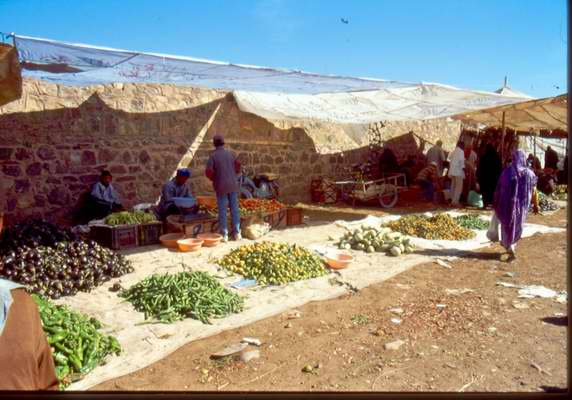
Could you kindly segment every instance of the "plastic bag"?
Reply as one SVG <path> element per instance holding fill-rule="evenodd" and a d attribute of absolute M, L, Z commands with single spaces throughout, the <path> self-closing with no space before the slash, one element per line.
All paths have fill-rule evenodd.
<path fill-rule="evenodd" d="M 500 237 L 499 230 L 500 226 L 500 222 L 497 217 L 495 213 L 493 213 L 491 221 L 488 229 L 486 235 L 488 239 L 492 242 L 498 242 Z"/>
<path fill-rule="evenodd" d="M 265 223 L 261 224 L 253 223 L 255 224 L 251 224 L 243 229 L 243 231 L 242 235 L 247 238 L 253 240 L 259 239 L 259 238 L 263 236 L 270 231 L 271 228 L 269 224 Z"/>
<path fill-rule="evenodd" d="M 468 205 L 475 207 L 481 208 L 483 207 L 483 203 L 482 196 L 474 191 L 470 191 L 467 197 L 467 201 Z"/>
<path fill-rule="evenodd" d="M 133 205 L 133 210 L 136 211 L 146 211 L 154 207 L 154 204 L 152 203 L 141 203 L 134 206 Z"/>

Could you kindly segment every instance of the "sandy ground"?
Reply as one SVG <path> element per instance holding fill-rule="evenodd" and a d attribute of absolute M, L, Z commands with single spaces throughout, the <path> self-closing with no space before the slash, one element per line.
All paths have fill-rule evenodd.
<path fill-rule="evenodd" d="M 498 286 L 497 281 L 523 285 L 541 285 L 557 291 L 566 290 L 566 233 L 552 233 L 525 238 L 518 244 L 518 258 L 510 263 L 500 262 L 498 245 L 469 253 L 451 263 L 450 270 L 434 263 L 421 264 L 384 282 L 333 300 L 309 303 L 299 308 L 300 318 L 290 319 L 284 314 L 190 343 L 164 359 L 134 373 L 98 385 L 91 390 L 282 391 L 515 391 L 522 392 L 557 391 L 567 387 L 567 304 L 550 299 L 519 299 L 517 289 Z M 259 338 L 263 343 L 259 349 L 261 357 L 246 363 L 237 358 L 226 358 L 221 361 L 209 359 L 212 352 L 239 341 L 245 336 Z M 309 212 L 310 220 L 357 219 L 372 211 L 340 209 Z M 529 217 L 528 222 L 566 228 L 566 209 L 550 215 Z M 399 340 L 404 343 L 396 350 L 386 349 L 385 345 Z M 305 365 L 314 367 L 312 372 L 302 372 Z"/>

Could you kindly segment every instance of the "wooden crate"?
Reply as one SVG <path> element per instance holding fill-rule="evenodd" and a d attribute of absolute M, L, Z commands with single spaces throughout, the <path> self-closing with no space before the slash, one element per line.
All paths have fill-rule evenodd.
<path fill-rule="evenodd" d="M 139 245 L 142 246 L 158 244 L 161 243 L 159 239 L 163 232 L 163 223 L 158 221 L 159 222 L 152 222 L 139 225 Z"/>
<path fill-rule="evenodd" d="M 288 208 L 287 211 L 287 226 L 292 226 L 301 225 L 303 222 L 303 209 L 301 208 Z"/>
<path fill-rule="evenodd" d="M 214 233 L 218 232 L 218 222 L 215 217 L 208 218 L 197 220 L 183 224 L 183 231 L 186 237 L 195 237 L 199 234 L 204 233 Z"/>
<path fill-rule="evenodd" d="M 97 225 L 91 227 L 90 232 L 91 238 L 99 244 L 114 250 L 119 250 L 136 247 L 139 245 L 139 233 L 138 231 L 139 225 L 135 224 L 133 225 L 121 225 L 117 226 Z"/>
<path fill-rule="evenodd" d="M 287 209 L 281 209 L 281 210 L 267 214 L 263 216 L 262 220 L 270 225 L 271 229 L 281 229 L 287 227 Z"/>

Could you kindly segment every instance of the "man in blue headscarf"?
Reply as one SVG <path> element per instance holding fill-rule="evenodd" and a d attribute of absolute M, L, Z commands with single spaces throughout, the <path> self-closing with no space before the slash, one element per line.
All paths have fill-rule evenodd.
<path fill-rule="evenodd" d="M 36 303 L 26 292 L 23 286 L 7 280 L 0 278 L 0 390 L 58 390 L 58 383 L 52 353 L 43 330 L 42 324 Z"/>
<path fill-rule="evenodd" d="M 159 203 L 156 210 L 159 218 L 163 220 L 169 215 L 180 213 L 179 209 L 175 204 L 173 198 L 184 197 L 193 199 L 191 190 L 187 183 L 191 174 L 189 168 L 180 168 L 177 172 L 175 177 L 166 183 L 163 187 Z M 194 207 L 198 209 L 198 206 Z"/>
<path fill-rule="evenodd" d="M 500 177 L 494 196 L 493 206 L 494 210 L 493 219 L 491 223 L 493 227 L 500 223 L 501 239 L 501 244 L 507 251 L 509 255 L 508 259 L 511 260 L 515 258 L 515 244 L 521 237 L 524 223 L 527 217 L 529 208 L 532 200 L 534 213 L 538 213 L 538 207 L 535 195 L 533 200 L 533 194 L 537 181 L 537 177 L 527 166 L 525 153 L 520 150 L 513 152 L 511 165 L 505 168 Z M 491 228 L 488 234 L 490 240 L 495 240 L 495 235 L 491 235 Z"/>

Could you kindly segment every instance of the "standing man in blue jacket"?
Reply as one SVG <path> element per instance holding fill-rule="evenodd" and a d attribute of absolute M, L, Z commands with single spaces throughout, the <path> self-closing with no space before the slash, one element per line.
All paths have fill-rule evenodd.
<path fill-rule="evenodd" d="M 232 152 L 224 148 L 224 138 L 217 134 L 213 139 L 215 150 L 208 159 L 205 174 L 212 182 L 216 194 L 218 210 L 218 215 L 220 231 L 223 236 L 223 241 L 228 241 L 227 212 L 227 208 L 230 207 L 232 226 L 232 233 L 234 240 L 241 240 L 240 220 L 239 209 L 239 187 L 237 175 L 240 171 L 240 163 Z"/>

